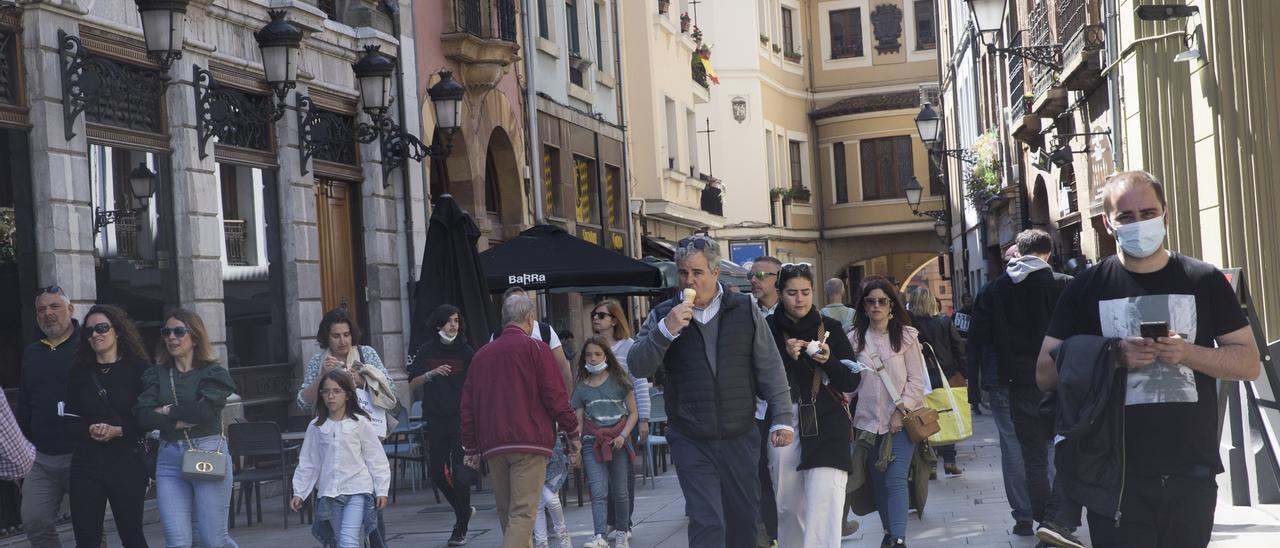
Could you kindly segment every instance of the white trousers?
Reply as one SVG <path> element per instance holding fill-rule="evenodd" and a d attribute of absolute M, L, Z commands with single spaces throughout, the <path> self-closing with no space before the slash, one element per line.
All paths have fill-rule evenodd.
<path fill-rule="evenodd" d="M 848 473 L 835 468 L 823 467 L 800 471 L 796 469 L 801 460 L 800 439 L 798 435 L 789 446 L 781 448 L 769 447 L 769 466 L 778 510 L 778 548 L 840 548 L 846 485 Z"/>

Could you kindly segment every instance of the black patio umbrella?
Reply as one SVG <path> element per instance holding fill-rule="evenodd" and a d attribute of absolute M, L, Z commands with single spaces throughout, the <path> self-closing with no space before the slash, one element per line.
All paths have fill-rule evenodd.
<path fill-rule="evenodd" d="M 468 339 L 474 347 L 488 340 L 495 319 L 492 314 L 488 289 L 477 250 L 476 243 L 480 235 L 480 230 L 471 216 L 463 210 L 449 194 L 444 194 L 433 201 L 433 211 L 429 222 L 421 274 L 417 283 L 413 301 L 410 352 L 414 352 L 434 334 L 425 326 L 430 314 L 441 304 L 452 304 L 460 309 Z"/>
<path fill-rule="evenodd" d="M 489 249 L 479 255 L 490 291 L 500 292 L 512 286 L 519 286 L 529 290 L 536 290 L 565 287 L 633 286 L 659 288 L 663 283 L 662 273 L 657 267 L 580 239 L 553 225 L 538 225 L 520 233 L 516 238 Z"/>

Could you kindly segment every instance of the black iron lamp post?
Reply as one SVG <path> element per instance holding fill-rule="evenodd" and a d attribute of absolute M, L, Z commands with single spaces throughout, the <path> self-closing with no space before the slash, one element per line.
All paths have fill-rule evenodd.
<path fill-rule="evenodd" d="M 186 12 L 190 0 L 135 0 L 140 16 L 148 55 L 154 58 L 160 66 L 162 72 L 167 73 L 175 60 L 181 59 L 185 34 Z"/>
<path fill-rule="evenodd" d="M 913 176 L 903 181 L 903 187 L 907 202 L 911 209 L 914 215 L 922 217 L 930 217 L 941 223 L 945 223 L 949 216 L 947 210 L 932 210 L 920 211 L 919 207 L 922 201 L 923 187 L 916 177 Z"/>
<path fill-rule="evenodd" d="M 1012 55 L 1047 67 L 1055 71 L 1062 71 L 1062 44 L 1007 47 L 999 47 L 993 42 L 986 42 L 985 35 L 1002 31 L 1009 0 L 965 0 L 970 9 L 981 38 L 990 54 L 1003 56 Z"/>
<path fill-rule="evenodd" d="M 408 158 L 420 162 L 424 157 L 445 158 L 451 153 L 453 135 L 460 125 L 461 102 L 465 95 L 465 88 L 453 78 L 450 71 L 440 71 L 441 80 L 428 90 L 435 114 L 436 125 L 443 135 L 442 141 L 427 146 L 417 137 L 405 131 L 387 114 L 393 101 L 391 95 L 392 77 L 397 67 L 397 61 L 381 52 L 378 45 L 365 46 L 365 55 L 353 65 L 363 103 L 363 111 L 369 115 L 372 123 L 361 123 L 357 129 L 357 140 L 363 143 L 369 143 L 380 137 L 385 172 L 404 163 Z"/>
<path fill-rule="evenodd" d="M 301 46 L 303 35 L 300 30 L 286 19 L 287 12 L 283 10 L 273 10 L 268 12 L 271 20 L 254 35 L 261 52 L 266 80 L 277 96 L 278 104 L 273 111 L 273 120 L 278 120 L 283 116 L 287 103 L 286 99 L 289 91 L 296 87 L 297 73 L 300 60 Z"/>
<path fill-rule="evenodd" d="M 116 222 L 121 218 L 134 215 L 147 209 L 149 199 L 154 195 L 157 176 L 155 172 L 151 171 L 144 162 L 140 162 L 137 168 L 130 172 L 128 178 L 130 193 L 130 208 L 113 210 L 104 210 L 100 208 L 96 208 L 94 232 L 95 236 L 105 227 Z"/>
<path fill-rule="evenodd" d="M 942 133 L 943 117 L 933 109 L 929 103 L 925 103 L 915 119 L 920 139 L 931 156 L 937 155 L 948 156 L 970 164 L 976 163 L 973 152 L 967 149 L 945 149 Z"/>
<path fill-rule="evenodd" d="M 1087 153 L 1091 149 L 1087 146 L 1082 150 L 1072 150 L 1068 140 L 1075 137 L 1084 137 L 1089 138 L 1100 135 L 1108 135 L 1112 132 L 1108 129 L 1103 131 L 1093 132 L 1067 133 L 1054 135 L 1058 142 L 1056 147 L 1049 153 L 1049 158 L 1054 165 L 1061 169 L 1071 165 L 1073 154 Z"/>

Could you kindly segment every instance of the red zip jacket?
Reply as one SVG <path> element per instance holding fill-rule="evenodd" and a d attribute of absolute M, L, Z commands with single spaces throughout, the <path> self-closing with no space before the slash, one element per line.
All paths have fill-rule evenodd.
<path fill-rule="evenodd" d="M 567 433 L 571 440 L 576 439 L 577 421 L 553 354 L 546 344 L 532 338 L 519 327 L 509 324 L 497 339 L 481 348 L 474 356 L 463 389 L 461 401 L 461 442 L 467 455 L 479 455 L 486 459 L 504 453 L 531 453 L 549 457 L 554 446 L 556 430 Z"/>

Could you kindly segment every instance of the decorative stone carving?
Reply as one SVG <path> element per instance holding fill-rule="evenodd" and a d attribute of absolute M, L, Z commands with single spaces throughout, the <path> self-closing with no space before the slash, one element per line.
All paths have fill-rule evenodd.
<path fill-rule="evenodd" d="M 748 105 L 747 98 L 743 96 L 735 96 L 731 102 L 732 112 L 734 120 L 739 123 L 743 123 L 747 117 L 748 113 Z"/>
<path fill-rule="evenodd" d="M 895 54 L 901 50 L 901 43 L 903 14 L 900 8 L 892 4 L 883 4 L 876 7 L 870 16 L 876 42 L 875 48 L 879 54 Z"/>

